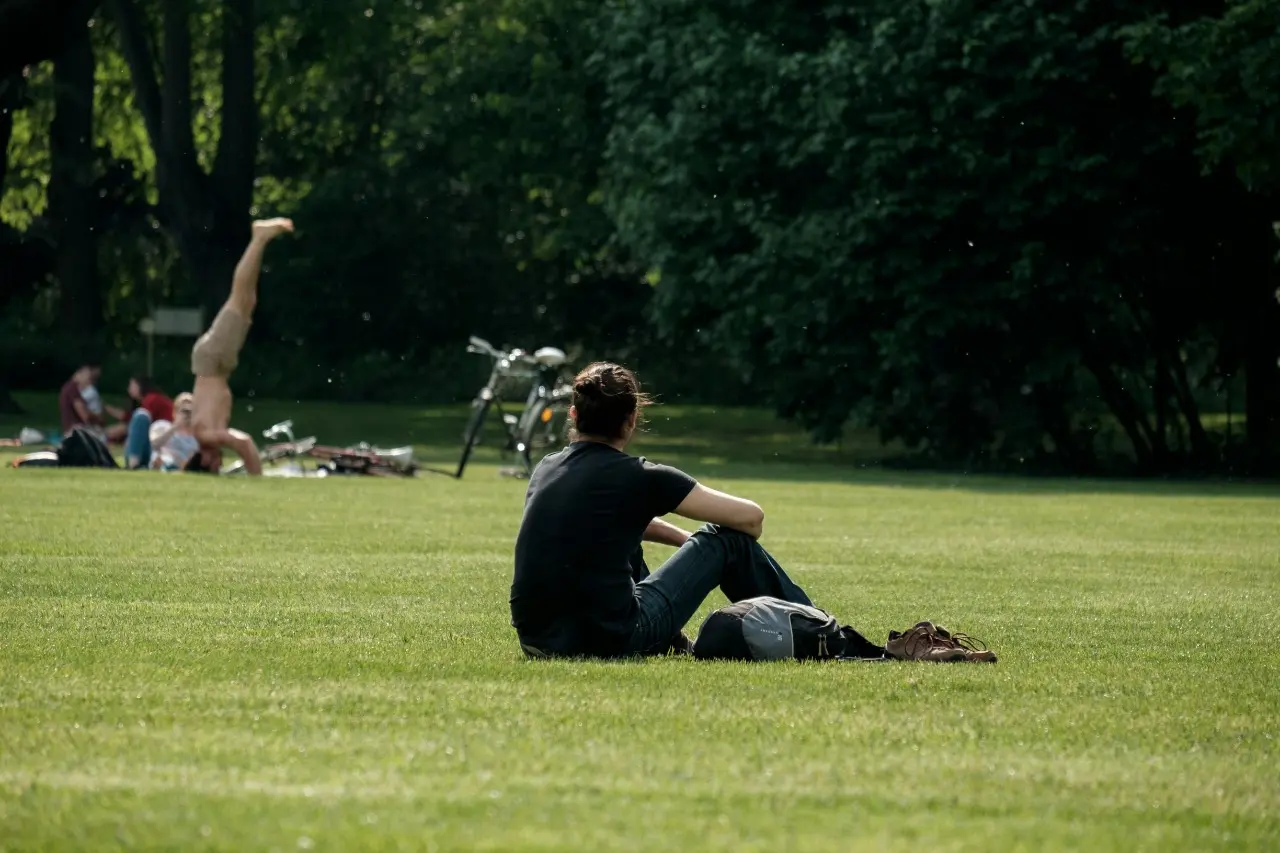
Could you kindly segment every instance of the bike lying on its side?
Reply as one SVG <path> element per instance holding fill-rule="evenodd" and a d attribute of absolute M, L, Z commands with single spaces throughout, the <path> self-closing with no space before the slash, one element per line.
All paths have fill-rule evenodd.
<path fill-rule="evenodd" d="M 528 477 L 539 460 L 548 453 L 563 446 L 568 441 L 568 412 L 572 390 L 572 378 L 567 369 L 565 352 L 553 347 L 543 347 L 531 355 L 518 348 L 505 352 L 495 348 L 485 340 L 472 336 L 466 351 L 488 356 L 494 362 L 489 379 L 473 399 L 470 417 L 463 437 L 464 445 L 455 476 L 461 478 L 475 446 L 481 442 L 485 423 L 491 409 L 497 408 L 505 436 L 502 454 L 516 456 L 518 467 L 509 472 L 518 477 Z M 504 411 L 501 397 L 503 388 L 527 381 L 531 383 L 520 414 Z"/>
<path fill-rule="evenodd" d="M 263 437 L 269 440 L 281 438 L 286 440 L 268 444 L 259 451 L 266 476 L 319 477 L 338 475 L 355 475 L 401 477 L 415 477 L 419 467 L 414 458 L 412 445 L 389 449 L 373 447 L 363 442 L 349 447 L 319 445 L 315 436 L 298 439 L 294 437 L 292 420 L 285 420 L 263 431 Z M 222 470 L 222 475 L 242 475 L 246 472 L 242 460 Z"/>

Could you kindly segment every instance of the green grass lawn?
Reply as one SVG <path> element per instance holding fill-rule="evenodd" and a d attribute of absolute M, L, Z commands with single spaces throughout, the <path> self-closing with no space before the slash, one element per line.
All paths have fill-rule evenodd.
<path fill-rule="evenodd" d="M 984 638 L 1002 657 L 996 666 L 897 664 L 723 665 L 676 659 L 610 663 L 526 662 L 519 653 L 505 606 L 524 483 L 499 477 L 489 457 L 461 479 L 246 480 L 123 472 L 0 470 L 0 850 L 60 849 L 704 851 L 857 850 L 1273 850 L 1280 846 L 1280 606 L 1280 490 L 1259 487 L 1154 485 L 892 474 L 862 467 L 856 449 L 814 448 L 757 413 L 678 410 L 657 414 L 640 450 L 761 501 L 769 515 L 764 542 L 820 604 L 877 640 L 924 617 Z M 325 441 L 415 442 L 426 459 L 452 460 L 464 411 L 262 404 L 236 417 L 251 429 L 287 414 Z M 709 441 L 712 424 L 729 438 Z"/>

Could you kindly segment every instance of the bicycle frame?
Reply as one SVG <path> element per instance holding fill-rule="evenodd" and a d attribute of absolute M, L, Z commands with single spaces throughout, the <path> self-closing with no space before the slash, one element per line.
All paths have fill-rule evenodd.
<path fill-rule="evenodd" d="M 545 415 L 551 412 L 549 405 L 566 401 L 571 393 L 563 372 L 564 353 L 552 348 L 544 348 L 531 356 L 518 348 L 504 353 L 482 339 L 472 336 L 466 351 L 489 356 L 493 361 L 493 366 L 488 380 L 473 400 L 471 421 L 464 436 L 464 447 L 455 478 L 461 478 L 472 449 L 478 441 L 490 407 L 497 407 L 506 439 L 503 452 L 515 452 L 522 464 L 522 474 L 527 477 L 532 467 L 530 440 L 540 422 L 551 422 Z M 499 383 L 508 378 L 527 378 L 532 380 L 522 408 L 518 415 L 506 412 L 498 391 Z"/>
<path fill-rule="evenodd" d="M 564 381 L 558 369 L 544 365 L 539 368 L 537 380 L 528 393 L 523 410 L 515 426 L 516 451 L 522 453 L 526 450 L 520 437 L 530 434 L 546 409 L 545 404 L 554 400 L 567 399 L 571 393 L 571 387 Z"/>

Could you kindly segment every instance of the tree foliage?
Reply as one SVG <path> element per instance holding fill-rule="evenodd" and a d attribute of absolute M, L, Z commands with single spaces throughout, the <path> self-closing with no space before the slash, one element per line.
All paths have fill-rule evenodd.
<path fill-rule="evenodd" d="M 768 6 L 737 0 L 698 4 L 652 0 L 611 5 L 602 25 L 599 65 L 606 76 L 613 119 L 608 151 L 608 197 L 621 242 L 662 269 L 653 318 L 673 337 L 691 334 L 730 355 L 744 376 L 768 389 L 769 396 L 824 437 L 837 436 L 850 416 L 947 461 L 977 464 L 1051 457 L 1078 469 L 1091 468 L 1106 449 L 1099 434 L 1103 412 L 1123 429 L 1129 449 L 1143 467 L 1168 469 L 1179 459 L 1206 464 L 1214 453 L 1199 417 L 1195 384 L 1212 377 L 1212 350 L 1199 347 L 1202 338 L 1231 332 L 1217 271 L 1223 255 L 1259 258 L 1237 230 L 1242 192 L 1219 179 L 1201 177 L 1191 156 L 1190 124 L 1150 97 L 1152 74 L 1123 59 L 1120 26 L 1147 20 L 1155 4 L 1074 3 L 1054 12 L 1016 2 L 865 3 L 854 7 Z"/>
<path fill-rule="evenodd" d="M 482 368 L 460 353 L 468 333 L 530 348 L 546 343 L 638 364 L 661 390 L 704 399 L 743 398 L 773 406 L 826 440 L 862 424 L 946 464 L 1102 470 L 1125 458 L 1147 471 L 1274 465 L 1280 429 L 1275 245 L 1280 59 L 1276 4 L 1255 0 L 1167 7 L 1149 0 L 1080 0 L 1051 7 L 1011 0 L 768 4 L 746 0 L 474 0 L 332 0 L 105 0 L 47 20 L 42 61 L 0 80 L 0 221 L 4 354 L 10 381 L 48 381 L 77 342 L 104 341 L 118 351 L 138 350 L 136 323 L 155 303 L 218 306 L 252 216 L 290 214 L 300 225 L 296 239 L 273 248 L 251 339 L 235 378 L 245 392 L 305 396 L 450 398 L 469 393 Z M 1243 457 L 1216 424 L 1242 391 L 1250 448 Z"/>

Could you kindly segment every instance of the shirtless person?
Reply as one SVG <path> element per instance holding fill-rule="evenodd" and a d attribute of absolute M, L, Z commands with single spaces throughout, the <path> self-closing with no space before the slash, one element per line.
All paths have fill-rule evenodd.
<path fill-rule="evenodd" d="M 222 447 L 230 448 L 240 456 L 249 475 L 262 475 L 262 464 L 255 444 L 248 434 L 228 427 L 233 399 L 227 380 L 235 368 L 249 329 L 257 298 L 257 286 L 262 259 L 267 244 L 282 233 L 294 231 L 291 219 L 278 218 L 253 222 L 251 240 L 234 272 L 231 294 L 208 330 L 194 345 L 192 353 L 192 369 L 195 376 L 191 430 L 200 445 L 199 469 L 215 472 L 220 469 Z"/>

